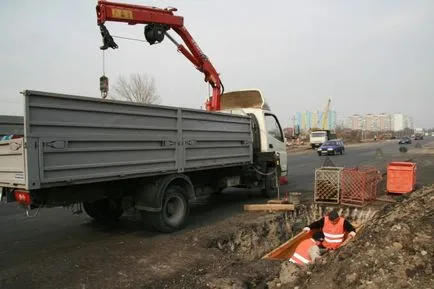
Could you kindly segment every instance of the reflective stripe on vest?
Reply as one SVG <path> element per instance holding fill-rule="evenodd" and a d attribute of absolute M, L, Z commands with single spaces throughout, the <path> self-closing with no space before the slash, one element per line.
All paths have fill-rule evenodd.
<path fill-rule="evenodd" d="M 307 264 L 311 263 L 311 257 L 310 259 L 309 251 L 312 246 L 316 245 L 316 243 L 313 239 L 309 238 L 310 239 L 303 240 L 296 248 L 294 253 L 289 260 L 289 261 L 300 265 Z"/>
<path fill-rule="evenodd" d="M 325 237 L 323 243 L 322 243 L 324 247 L 334 249 L 338 248 L 340 245 L 344 240 L 344 223 L 345 219 L 341 216 L 337 224 L 334 224 L 330 221 L 328 216 L 327 216 L 325 217 L 324 218 L 324 225 L 323 229 L 324 237 Z"/>

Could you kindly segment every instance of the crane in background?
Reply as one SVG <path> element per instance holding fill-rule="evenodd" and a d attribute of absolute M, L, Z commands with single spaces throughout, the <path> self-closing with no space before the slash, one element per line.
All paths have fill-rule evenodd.
<path fill-rule="evenodd" d="M 330 97 L 328 100 L 321 119 L 321 127 L 320 129 L 314 128 L 312 128 L 309 135 L 310 143 L 311 147 L 314 149 L 319 147 L 325 142 L 331 139 L 337 138 L 336 137 L 336 135 L 331 133 L 330 129 L 328 125 L 328 118 L 330 107 L 331 101 Z M 318 127 L 319 125 L 319 119 L 318 121 Z"/>
<path fill-rule="evenodd" d="M 327 104 L 323 113 L 322 120 L 322 124 L 321 128 L 324 130 L 330 129 L 328 127 L 328 118 L 330 107 L 331 101 L 330 97 L 327 102 Z"/>

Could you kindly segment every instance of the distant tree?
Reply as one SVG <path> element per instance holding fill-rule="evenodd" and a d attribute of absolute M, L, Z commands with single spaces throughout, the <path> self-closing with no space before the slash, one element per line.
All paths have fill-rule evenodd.
<path fill-rule="evenodd" d="M 126 101 L 142 103 L 151 104 L 156 104 L 160 102 L 160 97 L 157 93 L 154 78 L 148 76 L 147 74 L 136 73 L 130 75 L 127 80 L 124 76 L 120 76 L 115 83 L 112 88 L 114 95 L 112 98 L 126 100 Z"/>

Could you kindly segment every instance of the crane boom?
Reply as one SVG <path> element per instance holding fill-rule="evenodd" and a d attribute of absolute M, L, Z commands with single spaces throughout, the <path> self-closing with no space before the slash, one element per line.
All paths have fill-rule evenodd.
<path fill-rule="evenodd" d="M 329 97 L 327 104 L 323 113 L 322 122 L 322 129 L 327 129 L 328 116 L 330 107 L 331 100 Z"/>
<path fill-rule="evenodd" d="M 211 97 L 207 99 L 205 105 L 207 110 L 212 111 L 216 111 L 220 110 L 220 99 L 224 89 L 218 73 L 208 58 L 202 51 L 184 25 L 184 21 L 183 17 L 175 15 L 173 12 L 178 10 L 175 8 L 167 8 L 163 9 L 154 7 L 130 4 L 123 3 L 109 2 L 105 0 L 99 0 L 96 8 L 97 18 L 97 22 L 100 28 L 104 44 L 101 48 L 103 50 L 110 48 L 114 49 L 119 48 L 114 41 L 104 24 L 107 21 L 128 23 L 129 25 L 146 24 L 144 32 L 146 40 L 152 45 L 158 42 L 159 43 L 167 36 L 177 47 L 178 51 L 184 55 L 195 67 L 205 75 L 205 82 L 208 82 L 212 88 L 212 93 Z M 179 43 L 166 32 L 172 28 L 181 38 L 187 47 Z"/>

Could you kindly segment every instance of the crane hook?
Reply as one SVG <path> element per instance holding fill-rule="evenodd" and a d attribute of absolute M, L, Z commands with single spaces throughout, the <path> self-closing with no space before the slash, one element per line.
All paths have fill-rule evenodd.
<path fill-rule="evenodd" d="M 104 24 L 99 24 L 100 30 L 103 40 L 103 44 L 100 48 L 101 50 L 105 50 L 109 48 L 115 49 L 119 47 L 118 46 L 114 41 L 113 38 L 110 34 L 108 30 L 105 26 Z"/>

